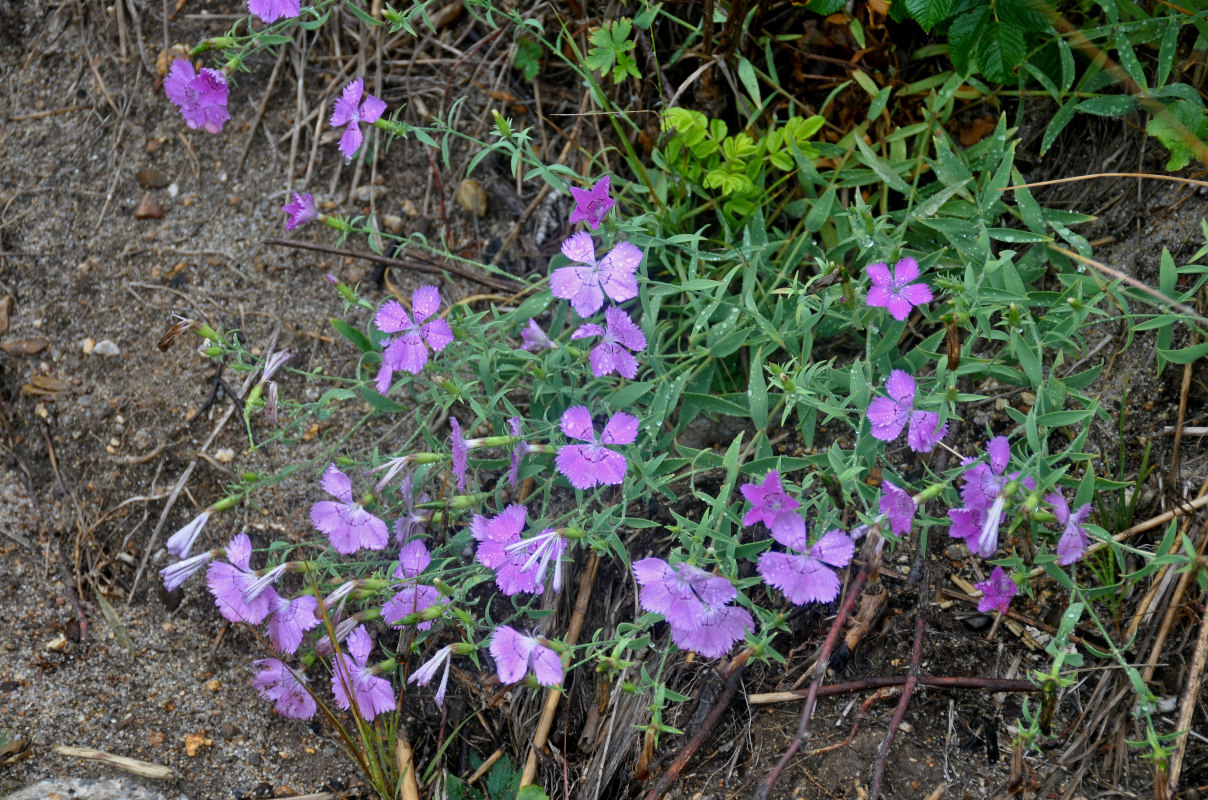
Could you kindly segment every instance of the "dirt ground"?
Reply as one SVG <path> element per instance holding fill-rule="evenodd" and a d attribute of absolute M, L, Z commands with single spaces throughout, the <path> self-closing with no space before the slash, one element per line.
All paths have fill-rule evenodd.
<path fill-rule="evenodd" d="M 371 205 L 399 219 L 404 231 L 430 232 L 437 210 L 427 157 L 413 142 L 393 149 L 379 164 L 378 184 L 342 165 L 332 142 L 321 142 L 310 183 L 303 185 L 311 136 L 291 160 L 294 82 L 279 80 L 258 120 L 275 59 L 261 55 L 232 91 L 232 119 L 220 137 L 187 130 L 155 82 L 154 60 L 162 48 L 160 4 L 127 3 L 121 36 L 113 7 L 81 2 L 58 6 L 0 0 L 0 297 L 12 297 L 0 334 L 0 738 L 28 740 L 27 757 L 5 765 L 0 757 L 0 795 L 50 775 L 112 775 L 110 768 L 66 759 L 50 749 L 71 744 L 168 765 L 190 798 L 263 797 L 354 788 L 360 779 L 323 728 L 279 718 L 250 689 L 251 659 L 262 655 L 240 629 L 226 629 L 197 580 L 178 599 L 155 592 L 155 571 L 166 563 L 164 538 L 221 494 L 221 487 L 243 470 L 280 468 L 293 455 L 270 449 L 249 455 L 239 415 L 221 425 L 230 400 L 223 396 L 198 415 L 211 395 L 215 370 L 188 345 L 161 352 L 156 343 L 178 313 L 239 331 L 256 348 L 290 346 L 300 364 L 345 370 L 355 352 L 332 337 L 328 319 L 343 308 L 323 276 L 328 272 L 375 289 L 372 264 L 315 252 L 264 245 L 283 232 L 288 163 L 304 188 L 348 215 Z M 950 798 L 1002 795 L 1010 773 L 1010 729 L 1019 714 L 1020 696 L 920 689 L 889 761 L 887 788 L 896 797 L 923 797 L 943 783 Z M 1183 439 L 1180 469 L 1168 479 L 1183 369 L 1155 376 L 1151 333 L 1118 354 L 1120 328 L 1105 328 L 1088 335 L 1088 357 L 1112 360 L 1094 391 L 1114 418 L 1123 414 L 1131 470 L 1144 443 L 1152 439 L 1157 468 L 1137 512 L 1137 521 L 1172 507 L 1208 477 L 1208 459 L 1197 439 Z M 1204 197 L 1180 188 L 1138 187 L 1133 180 L 1071 185 L 1045 192 L 1042 201 L 1104 216 L 1084 230 L 1104 261 L 1155 283 L 1162 246 L 1182 264 L 1200 246 Z M 747 705 L 743 696 L 793 687 L 825 628 L 823 616 L 798 619 L 801 649 L 788 669 L 750 668 L 737 699 L 672 796 L 705 800 L 747 796 L 788 744 L 799 704 Z M 1079 727 L 1100 702 L 1097 672 L 1061 697 L 1054 728 L 1063 733 L 1046 753 L 1028 755 L 1025 793 L 1051 797 L 1147 796 L 1153 788 L 1145 765 L 1111 736 L 1075 747 Z M 569 742 L 564 749 L 595 778 L 574 784 L 570 796 L 629 797 L 645 790 L 632 776 L 640 742 L 641 698 L 616 705 L 611 728 L 591 716 L 596 686 L 576 685 L 551 742 Z M 971 605 L 932 606 L 923 671 L 932 674 L 1017 678 L 1046 659 L 1001 630 L 992 642 Z M 873 700 L 850 745 L 799 760 L 783 775 L 776 795 L 783 798 L 858 797 L 896 699 Z M 1115 159 L 1130 166 L 1162 163 L 1156 145 L 1118 121 L 1078 121 L 1046 160 L 1023 164 L 1031 179 L 1109 167 L 1097 142 L 1114 141 Z M 488 181 L 488 210 L 480 219 L 454 202 L 457 175 L 447 175 L 443 187 L 457 247 L 479 256 L 497 246 L 531 196 Z M 899 577 L 885 579 L 893 598 L 885 621 L 865 649 L 858 650 L 843 679 L 901 671 L 911 649 L 913 598 Z M 304 481 L 283 483 L 271 498 L 271 508 L 244 510 L 231 524 L 278 536 L 306 530 Z M 186 2 L 167 27 L 172 42 L 191 43 L 230 26 L 232 5 Z M 809 748 L 845 738 L 867 694 L 823 699 Z M 691 734 L 719 689 L 712 669 L 683 664 L 681 692 L 705 699 L 685 705 L 672 722 Z M 1181 692 L 1195 628 L 1183 619 L 1155 678 L 1170 698 Z M 473 743 L 484 757 L 496 746 L 521 759 L 531 709 L 518 703 L 492 738 L 476 732 Z M 544 263 L 538 216 L 502 263 L 519 275 Z M 932 588 L 938 592 L 951 572 L 978 579 L 970 562 L 939 543 L 930 552 Z M 1194 737 L 1184 770 L 1183 786 L 1208 790 L 1208 746 Z M 415 73 L 386 99 L 440 95 L 444 76 Z M 1203 364 L 1194 366 L 1185 425 L 1206 425 Z M 1119 444 L 1114 427 L 1100 424 L 1092 443 L 1108 458 Z M 593 617 L 605 620 L 621 598 L 603 589 L 593 597 Z M 327 428 L 297 453 L 315 457 L 342 432 Z M 393 269 L 388 278 L 401 290 L 431 279 Z M 291 238 L 331 245 L 328 229 L 302 229 Z M 655 757 L 656 773 L 679 743 L 667 736 Z M 910 547 L 888 558 L 903 573 L 914 562 Z M 370 443 L 393 434 L 372 424 L 357 434 Z M 185 471 L 190 474 L 166 519 L 164 505 Z M 455 282 L 442 288 L 454 298 L 482 289 Z M 482 92 L 470 71 L 457 84 L 457 91 Z M 330 63 L 311 65 L 333 87 L 338 84 Z M 560 764 L 542 768 L 561 796 Z M 145 197 L 163 214 L 137 220 Z M 1002 752 L 994 759 L 984 740 L 995 730 Z M 415 717 L 419 752 L 433 744 Z M 1192 727 L 1208 731 L 1201 703 Z M 283 380 L 282 393 L 314 389 Z M 450 759 L 448 769 L 463 776 L 464 759 Z"/>

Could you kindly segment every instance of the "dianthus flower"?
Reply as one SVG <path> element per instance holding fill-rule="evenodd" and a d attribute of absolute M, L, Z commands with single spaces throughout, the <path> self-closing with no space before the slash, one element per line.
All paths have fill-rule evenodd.
<path fill-rule="evenodd" d="M 300 644 L 305 633 L 320 624 L 321 620 L 315 613 L 318 607 L 318 599 L 312 595 L 304 594 L 291 600 L 280 596 L 275 593 L 269 600 L 274 612 L 267 626 L 267 634 L 274 647 L 281 652 L 294 653 Z"/>
<path fill-rule="evenodd" d="M 364 139 L 360 126 L 361 122 L 372 124 L 378 120 L 386 110 L 386 103 L 373 95 L 365 95 L 363 104 L 364 82 L 362 78 L 358 78 L 344 87 L 341 97 L 335 101 L 330 121 L 331 127 L 348 126 L 339 143 L 339 149 L 346 159 L 352 159 Z"/>
<path fill-rule="evenodd" d="M 903 370 L 893 370 L 885 385 L 889 397 L 878 397 L 871 402 L 866 413 L 871 425 L 871 435 L 875 438 L 887 442 L 895 440 L 909 423 L 908 444 L 915 452 L 930 452 L 947 433 L 947 424 L 940 425 L 938 413 L 915 410 L 913 405 L 916 392 L 916 384 L 914 378 Z"/>
<path fill-rule="evenodd" d="M 466 489 L 466 479 L 468 451 L 466 440 L 463 436 L 460 424 L 456 418 L 450 417 L 449 422 L 451 430 L 451 456 L 452 470 L 455 476 L 457 489 L 463 493 Z"/>
<path fill-rule="evenodd" d="M 303 194 L 293 193 L 293 201 L 283 206 L 281 210 L 289 216 L 285 225 L 286 230 L 292 230 L 318 219 L 319 214 L 312 194 L 308 193 Z"/>
<path fill-rule="evenodd" d="M 1006 489 L 1012 482 L 1018 480 L 1021 485 L 1029 489 L 1035 489 L 1035 480 L 1030 477 L 1020 478 L 1020 472 L 1005 473 L 1010 457 L 1009 441 L 1003 436 L 995 436 L 986 445 L 991 464 L 977 463 L 965 472 L 962 490 L 963 507 L 948 510 L 948 516 L 952 522 L 948 536 L 965 539 L 968 548 L 982 558 L 990 558 L 998 548 L 998 538 L 1007 502 Z"/>
<path fill-rule="evenodd" d="M 913 283 L 919 278 L 919 268 L 915 259 L 908 257 L 897 262 L 892 269 L 884 262 L 869 265 L 866 269 L 872 283 L 867 296 L 867 305 L 886 308 L 893 317 L 900 321 L 906 320 L 912 308 L 931 301 L 933 297 L 931 289 L 924 283 Z"/>
<path fill-rule="evenodd" d="M 539 639 L 523 634 L 508 626 L 499 626 L 491 638 L 490 651 L 495 661 L 500 682 L 506 685 L 518 683 L 530 670 L 534 675 L 541 686 L 555 686 L 563 680 L 563 668 L 557 652 L 541 643 Z"/>
<path fill-rule="evenodd" d="M 381 618 L 393 628 L 398 629 L 402 627 L 401 621 L 404 617 L 424 611 L 429 608 L 447 602 L 435 587 L 419 583 L 418 577 L 431 563 L 430 553 L 422 541 L 413 540 L 401 549 L 399 555 L 399 563 L 394 573 L 395 577 L 404 580 L 404 584 L 396 594 L 381 607 Z M 418 622 L 416 626 L 420 631 L 432 628 L 433 621 L 428 620 Z"/>
<path fill-rule="evenodd" d="M 1083 554 L 1089 545 L 1089 536 L 1083 524 L 1092 511 L 1089 503 L 1083 505 L 1071 513 L 1068 505 L 1060 491 L 1046 496 L 1045 500 L 1050 504 L 1059 524 L 1064 528 L 1056 549 L 1059 565 L 1067 566 L 1076 562 Z"/>
<path fill-rule="evenodd" d="M 572 212 L 569 220 L 571 224 L 583 220 L 593 231 L 598 228 L 607 212 L 615 205 L 615 201 L 609 197 L 610 180 L 609 176 L 604 176 L 592 186 L 591 190 L 585 190 L 570 186 L 570 191 L 576 203 L 576 207 Z"/>
<path fill-rule="evenodd" d="M 164 545 L 168 553 L 180 559 L 186 559 L 199 534 L 209 518 L 211 512 L 207 509 L 201 513 L 171 536 Z"/>
<path fill-rule="evenodd" d="M 1019 591 L 1017 584 L 1003 571 L 1002 567 L 995 566 L 989 580 L 974 584 L 975 588 L 982 591 L 983 595 L 978 604 L 978 611 L 984 614 L 996 609 L 1001 614 L 1005 614 L 1011 600 Z"/>
<path fill-rule="evenodd" d="M 572 307 L 582 318 L 597 312 L 603 304 L 605 295 L 617 303 L 637 297 L 638 291 L 635 273 L 643 257 L 642 251 L 629 242 L 620 242 L 599 262 L 595 257 L 595 246 L 590 234 L 584 231 L 575 234 L 562 243 L 561 251 L 574 265 L 556 269 L 551 275 L 550 285 L 553 296 L 570 300 Z"/>
<path fill-rule="evenodd" d="M 680 649 L 694 651 L 707 658 L 718 658 L 725 655 L 737 641 L 742 640 L 746 633 L 754 630 L 754 619 L 748 610 L 738 606 L 705 604 L 704 608 L 690 625 L 684 626 L 670 625 L 672 640 Z"/>
<path fill-rule="evenodd" d="M 582 325 L 572 333 L 571 339 L 580 339 L 595 336 L 603 337 L 602 341 L 589 352 L 589 359 L 594 377 L 601 377 L 615 372 L 631 380 L 637 375 L 638 361 L 629 351 L 638 352 L 646 349 L 647 341 L 642 331 L 622 309 L 610 306 L 605 312 L 606 326 L 589 323 Z"/>
<path fill-rule="evenodd" d="M 253 663 L 261 670 L 255 674 L 252 682 L 255 689 L 262 698 L 273 702 L 276 713 L 284 717 L 294 719 L 309 719 L 314 716 L 317 707 L 314 699 L 304 686 L 306 679 L 301 673 L 296 672 L 278 659 L 261 659 Z"/>
<path fill-rule="evenodd" d="M 299 16 L 300 10 L 300 0 L 248 0 L 248 11 L 266 24 L 271 24 L 281 18 L 289 19 Z"/>
<path fill-rule="evenodd" d="M 160 571 L 165 591 L 171 592 L 176 589 L 215 558 L 216 551 L 210 551 L 179 561 L 165 568 Z"/>
<path fill-rule="evenodd" d="M 891 531 L 899 536 L 904 536 L 910 533 L 917 508 L 911 495 L 888 480 L 882 480 L 882 492 L 879 502 L 879 510 L 888 519 Z"/>
<path fill-rule="evenodd" d="M 508 475 L 509 485 L 516 486 L 519 481 L 519 472 L 522 459 L 530 451 L 530 445 L 521 439 L 514 446 L 511 454 Z M 513 417 L 508 420 L 510 434 L 515 437 L 520 437 L 522 433 L 522 420 L 518 417 Z"/>
<path fill-rule="evenodd" d="M 187 125 L 193 129 L 200 127 L 213 134 L 218 134 L 230 116 L 227 109 L 228 89 L 225 77 L 221 71 L 205 68 L 198 73 L 191 62 L 185 59 L 178 59 L 173 62 L 164 82 L 165 93 L 172 103 L 178 106 Z"/>
<path fill-rule="evenodd" d="M 277 595 L 271 588 L 261 592 L 249 600 L 244 599 L 245 590 L 258 581 L 259 576 L 248 568 L 252 550 L 250 540 L 244 532 L 234 537 L 226 547 L 226 554 L 230 563 L 216 562 L 210 565 L 207 575 L 207 584 L 223 617 L 232 622 L 244 621 L 254 625 L 263 621 L 272 609 L 272 599 Z"/>
<path fill-rule="evenodd" d="M 353 497 L 349 478 L 332 463 L 328 466 L 321 479 L 322 488 L 338 501 L 318 501 L 312 506 L 310 514 L 312 523 L 317 530 L 327 535 L 334 549 L 341 554 L 351 554 L 362 548 L 381 550 L 387 545 L 388 531 L 385 523 L 365 510 Z"/>
<path fill-rule="evenodd" d="M 631 568 L 640 587 L 639 604 L 647 611 L 660 614 L 673 626 L 685 629 L 695 624 L 708 606 L 722 606 L 733 600 L 738 594 L 731 581 L 684 562 L 674 566 L 659 558 L 645 558 L 634 563 Z"/>
<path fill-rule="evenodd" d="M 601 435 L 597 437 L 591 415 L 586 406 L 569 407 L 562 415 L 560 424 L 563 434 L 571 439 L 588 442 L 583 445 L 565 445 L 558 450 L 555 459 L 556 468 L 576 489 L 587 489 L 597 485 L 617 485 L 622 484 L 628 463 L 623 455 L 607 448 L 603 445 L 624 445 L 632 443 L 636 438 L 639 423 L 637 418 L 624 412 L 616 412 L 605 425 Z"/>
<path fill-rule="evenodd" d="M 521 332 L 521 336 L 522 344 L 520 349 L 531 352 L 537 352 L 546 349 L 554 349 L 556 346 L 542 328 L 538 325 L 534 319 L 530 318 L 526 326 Z"/>
<path fill-rule="evenodd" d="M 758 570 L 768 585 L 778 589 L 796 606 L 810 602 L 828 603 L 838 596 L 841 584 L 833 568 L 846 567 L 854 554 L 855 544 L 848 535 L 837 529 L 827 532 L 812 545 L 808 545 L 807 530 L 803 522 L 797 530 L 773 529 L 772 534 L 777 541 L 796 552 L 786 553 L 771 551 L 761 554 L 758 564 Z"/>
<path fill-rule="evenodd" d="M 407 683 L 414 683 L 421 686 L 427 686 L 431 681 L 442 664 L 444 668 L 434 699 L 437 706 L 442 708 L 446 692 L 453 646 L 447 645 L 438 650 L 436 654 L 412 673 L 407 679 Z"/>
<path fill-rule="evenodd" d="M 416 511 L 417 502 L 424 503 L 430 500 L 429 495 L 425 493 L 416 498 L 413 488 L 413 479 L 411 475 L 405 475 L 401 482 L 399 490 L 404 502 L 404 513 L 395 523 L 393 530 L 396 543 L 402 545 L 425 531 L 427 524 L 430 520 L 430 515 L 424 511 Z"/>
<path fill-rule="evenodd" d="M 388 394 L 393 372 L 407 372 L 414 375 L 420 372 L 428 360 L 428 347 L 438 353 L 454 340 L 451 328 L 444 319 L 438 318 L 425 322 L 435 314 L 440 305 L 439 290 L 434 286 L 421 286 L 412 293 L 412 306 L 413 320 L 396 300 L 389 300 L 380 307 L 375 317 L 375 324 L 382 332 L 403 334 L 383 341 L 382 363 L 376 379 L 376 390 L 383 395 Z"/>
<path fill-rule="evenodd" d="M 346 710 L 350 708 L 349 689 L 354 697 L 359 713 L 364 720 L 371 721 L 380 714 L 394 711 L 395 699 L 390 681 L 377 676 L 375 668 L 366 665 L 372 646 L 372 641 L 364 626 L 359 626 L 348 638 L 345 644 L 346 652 L 336 655 L 332 679 L 332 690 L 338 706 Z"/>
<path fill-rule="evenodd" d="M 788 495 L 783 488 L 778 470 L 769 470 L 761 484 L 748 483 L 741 486 L 740 491 L 746 500 L 752 504 L 752 508 L 746 512 L 742 520 L 743 526 L 749 526 L 761 522 L 770 529 L 776 524 L 776 520 L 782 515 L 789 515 L 799 518 L 793 511 L 799 507 L 800 503 Z"/>
<path fill-rule="evenodd" d="M 496 582 L 500 591 L 509 596 L 519 593 L 542 594 L 544 589 L 544 570 L 551 558 L 557 564 L 562 554 L 564 544 L 559 536 L 521 540 L 521 533 L 526 523 L 527 509 L 522 505 L 512 504 L 493 519 L 476 514 L 471 521 L 471 532 L 478 544 L 476 555 L 478 561 L 495 572 Z"/>

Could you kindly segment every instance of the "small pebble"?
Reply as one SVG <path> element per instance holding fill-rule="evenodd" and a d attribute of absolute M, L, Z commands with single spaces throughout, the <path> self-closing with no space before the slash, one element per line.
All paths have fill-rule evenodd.
<path fill-rule="evenodd" d="M 151 219 L 162 219 L 165 215 L 163 208 L 153 201 L 149 194 L 145 194 L 136 207 L 133 213 L 133 217 L 138 220 Z"/>
<path fill-rule="evenodd" d="M 107 357 L 118 357 L 121 353 L 119 347 L 111 340 L 105 339 L 95 344 L 87 353 Z"/>
<path fill-rule="evenodd" d="M 235 457 L 235 454 L 233 450 L 229 448 L 225 448 L 218 450 L 215 454 L 215 460 L 221 463 L 229 463 L 233 461 Z"/>
<path fill-rule="evenodd" d="M 478 181 L 472 178 L 466 178 L 458 186 L 456 196 L 458 203 L 468 212 L 476 216 L 483 216 L 487 209 L 487 192 Z"/>

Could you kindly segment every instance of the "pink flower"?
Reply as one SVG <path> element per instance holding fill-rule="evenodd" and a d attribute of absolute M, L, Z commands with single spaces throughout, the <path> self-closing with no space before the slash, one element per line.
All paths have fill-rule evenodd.
<path fill-rule="evenodd" d="M 545 332 L 537 323 L 534 319 L 530 318 L 526 326 L 521 332 L 521 336 L 522 344 L 520 349 L 531 352 L 537 352 L 546 349 L 552 349 L 556 347 Z"/>
<path fill-rule="evenodd" d="M 912 308 L 931 301 L 933 297 L 931 289 L 924 283 L 912 283 L 919 278 L 919 268 L 915 259 L 907 257 L 897 262 L 892 271 L 887 264 L 882 262 L 869 265 L 866 269 L 872 283 L 867 296 L 867 305 L 886 308 L 893 317 L 900 321 L 906 320 Z"/>
<path fill-rule="evenodd" d="M 265 24 L 270 24 L 281 18 L 291 19 L 300 15 L 300 0 L 248 0 L 248 11 L 257 17 Z"/>
<path fill-rule="evenodd" d="M 254 625 L 263 621 L 272 609 L 272 601 L 276 593 L 271 587 L 245 600 L 245 592 L 260 579 L 249 567 L 252 550 L 250 540 L 244 532 L 234 537 L 226 547 L 226 554 L 230 563 L 216 562 L 210 565 L 207 575 L 207 584 L 223 617 L 232 622 L 244 621 Z"/>
<path fill-rule="evenodd" d="M 742 520 L 743 526 L 749 526 L 761 522 L 770 529 L 782 514 L 789 514 L 800 506 L 799 502 L 787 495 L 782 486 L 778 470 L 769 470 L 761 484 L 748 483 L 741 486 L 740 491 L 746 500 L 752 504 L 752 508 L 746 512 Z"/>
<path fill-rule="evenodd" d="M 212 552 L 205 552 L 173 564 L 160 571 L 165 591 L 172 592 L 214 559 L 216 551 Z"/>
<path fill-rule="evenodd" d="M 360 126 L 361 122 L 372 124 L 378 120 L 386 110 L 386 104 L 378 98 L 371 95 L 365 95 L 363 104 L 362 97 L 364 89 L 364 82 L 362 78 L 358 78 L 345 86 L 341 97 L 335 102 L 330 122 L 333 127 L 348 126 L 339 143 L 339 149 L 346 159 L 352 159 L 364 139 Z"/>
<path fill-rule="evenodd" d="M 522 539 L 521 534 L 526 522 L 527 509 L 522 505 L 512 504 L 493 519 L 476 514 L 471 523 L 472 536 L 479 542 L 476 555 L 478 562 L 495 571 L 497 587 L 508 597 L 519 593 L 542 594 L 544 589 L 544 573 L 551 559 L 555 565 L 555 592 L 561 589 L 560 561 L 564 548 L 564 540 L 550 528 L 532 539 Z"/>
<path fill-rule="evenodd" d="M 281 597 L 274 592 L 270 602 L 273 609 L 273 614 L 267 627 L 268 638 L 279 651 L 292 654 L 296 651 L 301 642 L 305 632 L 319 625 L 322 621 L 315 613 L 318 607 L 318 599 L 311 595 L 302 595 L 291 600 Z"/>
<path fill-rule="evenodd" d="M 733 647 L 734 643 L 744 638 L 746 632 L 754 630 L 754 619 L 748 610 L 737 606 L 706 604 L 696 619 L 689 626 L 681 627 L 671 624 L 672 641 L 681 649 L 694 651 L 707 658 L 718 658 L 726 654 Z"/>
<path fill-rule="evenodd" d="M 879 502 L 879 510 L 885 515 L 889 522 L 891 531 L 900 536 L 904 536 L 910 533 L 917 508 L 911 494 L 885 479 L 882 483 L 882 492 Z"/>
<path fill-rule="evenodd" d="M 983 591 L 983 596 L 978 603 L 978 611 L 984 614 L 996 609 L 1001 614 L 1005 614 L 1012 598 L 1018 593 L 1019 589 L 1016 583 L 1006 575 L 1001 567 L 995 567 L 989 580 L 974 584 L 975 588 Z"/>
<path fill-rule="evenodd" d="M 870 434 L 875 438 L 887 442 L 895 440 L 909 423 L 908 444 L 915 452 L 930 452 L 947 433 L 947 424 L 939 424 L 939 415 L 933 412 L 915 411 L 913 406 L 916 390 L 915 379 L 904 370 L 893 370 L 885 386 L 889 397 L 878 397 L 871 402 L 866 412 L 871 426 Z"/>
<path fill-rule="evenodd" d="M 383 360 L 376 379 L 376 390 L 383 395 L 388 394 L 393 373 L 397 371 L 419 374 L 428 360 L 428 347 L 438 353 L 453 341 L 454 336 L 447 322 L 439 318 L 424 322 L 435 314 L 440 305 L 439 290 L 434 286 L 422 286 L 413 291 L 411 303 L 414 321 L 396 300 L 389 300 L 380 307 L 375 317 L 375 324 L 382 332 L 403 334 L 383 341 Z"/>
<path fill-rule="evenodd" d="M 810 547 L 807 543 L 806 529 L 803 525 L 791 535 L 772 533 L 778 541 L 796 552 L 786 553 L 771 551 L 761 554 L 758 564 L 758 570 L 768 585 L 778 589 L 796 606 L 810 602 L 830 602 L 838 596 L 841 582 L 833 569 L 847 565 L 854 554 L 854 543 L 848 535 L 838 529 L 827 532 Z"/>
<path fill-rule="evenodd" d="M 180 559 L 186 558 L 202 529 L 208 521 L 210 514 L 209 509 L 200 514 L 170 537 L 167 541 L 165 547 L 168 553 Z"/>
<path fill-rule="evenodd" d="M 466 488 L 466 479 L 468 452 L 467 444 L 463 435 L 459 421 L 455 417 L 450 417 L 449 422 L 451 430 L 451 456 L 452 470 L 455 476 L 458 491 L 464 492 Z"/>
<path fill-rule="evenodd" d="M 638 361 L 629 351 L 638 352 L 646 350 L 647 342 L 642 331 L 623 310 L 617 307 L 609 307 L 605 312 L 606 327 L 590 323 L 582 325 L 571 334 L 571 339 L 580 339 L 599 335 L 604 339 L 590 351 L 589 359 L 594 377 L 601 377 L 615 372 L 631 380 L 637 375 Z"/>
<path fill-rule="evenodd" d="M 556 651 L 542 644 L 539 639 L 523 634 L 508 626 L 500 626 L 491 637 L 490 652 L 495 661 L 500 682 L 505 685 L 518 683 L 530 670 L 534 675 L 541 686 L 553 686 L 561 683 L 563 676 L 562 663 Z"/>
<path fill-rule="evenodd" d="M 421 686 L 427 686 L 431 681 L 442 664 L 444 668 L 434 699 L 437 706 L 442 708 L 446 692 L 452 653 L 453 649 L 451 645 L 446 645 L 438 650 L 436 654 L 412 673 L 407 679 L 407 683 L 414 683 Z"/>
<path fill-rule="evenodd" d="M 643 257 L 642 251 L 627 241 L 619 243 L 600 261 L 596 261 L 594 242 L 588 232 L 579 232 L 568 238 L 561 246 L 561 251 L 574 265 L 556 269 L 551 275 L 550 286 L 554 297 L 570 300 L 572 307 L 582 318 L 597 312 L 603 304 L 605 295 L 617 303 L 637 297 L 638 291 L 635 273 Z"/>
<path fill-rule="evenodd" d="M 227 109 L 228 89 L 225 77 L 219 70 L 202 68 L 199 74 L 189 60 L 179 59 L 172 63 L 170 70 L 164 81 L 165 95 L 179 108 L 186 123 L 191 129 L 204 128 L 208 133 L 218 134 L 230 116 Z"/>
<path fill-rule="evenodd" d="M 350 690 L 362 718 L 371 722 L 376 716 L 395 710 L 395 699 L 390 681 L 377 676 L 374 668 L 366 665 L 372 646 L 372 641 L 364 626 L 358 626 L 345 642 L 346 652 L 337 654 L 331 681 L 333 693 L 339 707 L 346 710 L 350 708 Z"/>
<path fill-rule="evenodd" d="M 1051 506 L 1058 523 L 1064 528 L 1056 549 L 1059 565 L 1067 566 L 1076 562 L 1083 554 L 1089 545 L 1089 536 L 1083 524 L 1091 512 L 1090 504 L 1084 504 L 1072 513 L 1066 501 L 1059 491 L 1049 495 L 1045 499 Z"/>
<path fill-rule="evenodd" d="M 282 211 L 288 215 L 285 228 L 291 230 L 318 219 L 319 213 L 312 194 L 308 193 L 304 194 L 293 193 L 293 201 L 283 206 Z"/>
<path fill-rule="evenodd" d="M 329 464 L 321 480 L 321 485 L 327 493 L 337 498 L 337 501 L 319 501 L 312 506 L 310 515 L 313 526 L 320 532 L 327 535 L 334 549 L 341 554 L 351 554 L 362 548 L 381 550 L 387 545 L 388 531 L 384 522 L 368 512 L 358 503 L 354 502 L 349 478 L 333 464 Z"/>
<path fill-rule="evenodd" d="M 603 176 L 589 191 L 570 186 L 570 191 L 576 203 L 569 220 L 571 224 L 583 220 L 594 231 L 598 228 L 607 212 L 616 204 L 609 196 L 610 180 L 609 176 Z"/>
<path fill-rule="evenodd" d="M 301 673 L 296 672 L 278 659 L 263 659 L 253 662 L 261 670 L 255 674 L 252 682 L 255 689 L 261 697 L 274 703 L 274 711 L 284 717 L 294 719 L 309 719 L 313 717 L 317 709 L 314 699 L 304 686 L 306 679 Z"/>
<path fill-rule="evenodd" d="M 634 563 L 632 568 L 635 578 L 640 586 L 639 603 L 644 610 L 663 615 L 673 628 L 687 629 L 692 627 L 709 606 L 723 606 L 737 597 L 737 591 L 730 581 L 687 563 L 672 566 L 662 559 L 646 558 Z"/>
<path fill-rule="evenodd" d="M 431 557 L 427 548 L 422 541 L 413 540 L 401 549 L 399 556 L 399 564 L 394 573 L 395 578 L 403 579 L 404 583 L 399 591 L 381 607 L 381 617 L 387 624 L 396 629 L 402 628 L 401 620 L 406 617 L 447 602 L 435 587 L 419 583 L 418 577 L 431 562 Z M 416 623 L 416 628 L 420 630 L 430 629 L 434 623 L 431 619 Z"/>
<path fill-rule="evenodd" d="M 576 489 L 587 489 L 597 485 L 618 485 L 622 483 L 628 465 L 624 456 L 603 446 L 629 444 L 635 441 L 639 422 L 636 418 L 624 412 L 618 412 L 607 421 L 600 437 L 596 436 L 591 415 L 586 406 L 569 407 L 561 416 L 561 431 L 569 438 L 590 443 L 583 445 L 566 445 L 558 450 L 555 459 L 556 468 Z"/>

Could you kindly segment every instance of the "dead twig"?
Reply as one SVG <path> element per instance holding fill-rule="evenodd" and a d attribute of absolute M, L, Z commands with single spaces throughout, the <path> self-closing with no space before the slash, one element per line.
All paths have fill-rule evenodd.
<path fill-rule="evenodd" d="M 1179 733 L 1168 767 L 1169 772 L 1168 783 L 1170 796 L 1174 796 L 1177 791 L 1193 717 L 1208 656 L 1208 620 L 1201 619 L 1198 637 L 1187 679 L 1180 701 L 1178 720 L 1175 728 Z"/>
<path fill-rule="evenodd" d="M 988 692 L 1040 692 L 1043 688 L 1028 681 L 986 678 L 967 676 L 928 676 L 920 675 L 917 679 L 918 684 L 938 688 L 965 689 L 976 689 Z M 908 676 L 868 677 L 857 681 L 827 685 L 820 688 L 818 692 L 820 698 L 880 688 L 904 685 Z M 751 705 L 764 705 L 799 701 L 808 696 L 809 689 L 792 690 L 748 695 L 747 702 Z"/>

